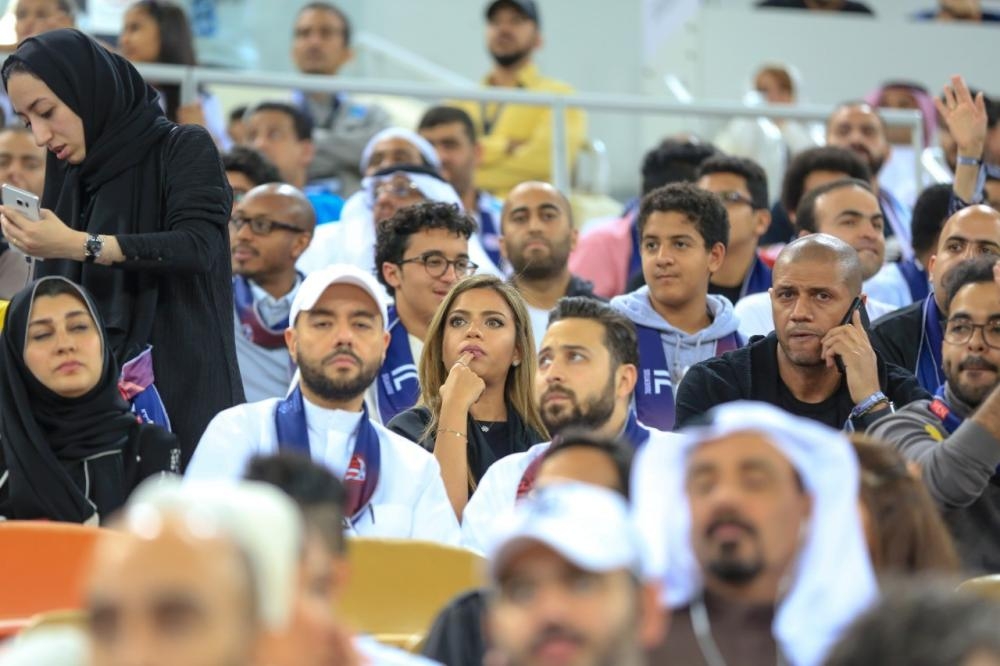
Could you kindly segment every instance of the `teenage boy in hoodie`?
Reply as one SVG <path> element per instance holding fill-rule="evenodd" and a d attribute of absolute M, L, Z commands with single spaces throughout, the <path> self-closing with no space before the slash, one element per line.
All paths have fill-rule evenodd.
<path fill-rule="evenodd" d="M 674 425 L 674 392 L 688 368 L 695 364 L 741 346 L 743 341 L 739 336 L 731 302 L 726 297 L 708 294 L 710 277 L 724 262 L 729 233 L 727 211 L 718 196 L 687 183 L 676 183 L 653 190 L 642 199 L 636 222 L 639 235 L 642 269 L 646 285 L 630 293 L 614 298 L 610 304 L 636 324 L 639 346 L 639 375 L 635 391 L 635 401 L 639 421 L 648 426 L 670 431 Z"/>

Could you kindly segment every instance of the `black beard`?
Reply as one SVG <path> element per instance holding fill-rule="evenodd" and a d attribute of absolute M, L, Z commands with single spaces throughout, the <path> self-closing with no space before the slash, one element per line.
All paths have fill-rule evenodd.
<path fill-rule="evenodd" d="M 531 52 L 530 48 L 522 51 L 508 54 L 501 54 L 491 51 L 490 53 L 496 64 L 500 67 L 506 69 L 511 67 L 530 56 Z"/>
<path fill-rule="evenodd" d="M 747 562 L 727 559 L 724 557 L 708 563 L 708 570 L 718 579 L 723 582 L 734 585 L 745 585 L 750 583 L 759 575 L 763 568 L 763 564 L 759 561 Z"/>
<path fill-rule="evenodd" d="M 380 366 L 376 365 L 371 367 L 361 364 L 358 374 L 353 378 L 342 380 L 335 380 L 325 375 L 322 369 L 322 363 L 315 365 L 304 360 L 300 352 L 295 358 L 300 372 L 301 382 L 317 395 L 325 400 L 332 402 L 344 402 L 355 398 L 364 393 L 376 378 Z"/>
<path fill-rule="evenodd" d="M 615 407 L 614 384 L 613 375 L 609 380 L 605 389 L 597 397 L 592 399 L 582 408 L 578 401 L 574 392 L 564 387 L 559 387 L 559 391 L 569 396 L 572 401 L 572 408 L 568 410 L 561 410 L 558 414 L 552 415 L 549 410 L 543 407 L 541 411 L 541 418 L 550 434 L 554 437 L 560 432 L 570 427 L 574 427 L 589 430 L 595 430 L 605 425 L 611 417 Z"/>

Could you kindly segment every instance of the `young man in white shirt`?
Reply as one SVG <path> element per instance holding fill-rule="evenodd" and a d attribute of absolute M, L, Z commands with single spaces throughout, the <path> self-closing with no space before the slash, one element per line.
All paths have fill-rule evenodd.
<path fill-rule="evenodd" d="M 455 545 L 460 538 L 458 525 L 446 496 L 437 463 L 430 454 L 369 419 L 363 396 L 383 363 L 390 335 L 385 331 L 387 317 L 384 305 L 379 300 L 379 287 L 372 276 L 350 265 L 332 265 L 305 278 L 293 302 L 285 340 L 302 376 L 288 397 L 241 405 L 223 411 L 212 420 L 202 438 L 187 471 L 187 479 L 218 478 L 239 478 L 252 455 L 295 450 L 329 466 L 346 484 L 349 496 L 347 515 L 351 533 L 366 536 L 426 539 Z"/>
<path fill-rule="evenodd" d="M 568 297 L 559 301 L 551 315 L 549 327 L 542 341 L 536 378 L 536 388 L 542 419 L 553 438 L 569 428 L 582 428 L 600 437 L 620 437 L 635 447 L 668 443 L 674 435 L 647 428 L 638 422 L 630 404 L 637 377 L 638 355 L 635 327 L 630 321 L 607 305 L 584 297 Z M 518 499 L 532 490 L 542 455 L 550 448 L 550 442 L 534 445 L 527 452 L 506 456 L 490 467 L 463 513 L 463 543 L 471 549 L 485 551 L 489 534 L 498 515 L 510 511 Z"/>

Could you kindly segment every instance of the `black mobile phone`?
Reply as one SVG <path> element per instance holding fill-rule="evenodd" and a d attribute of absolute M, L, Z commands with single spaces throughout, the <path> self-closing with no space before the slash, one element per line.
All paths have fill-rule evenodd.
<path fill-rule="evenodd" d="M 864 306 L 864 302 L 860 296 L 854 298 L 839 325 L 853 324 L 853 316 L 856 311 L 861 311 L 862 324 L 867 330 L 867 312 Z M 846 373 L 846 368 L 840 355 L 835 355 L 835 364 L 841 374 Z"/>

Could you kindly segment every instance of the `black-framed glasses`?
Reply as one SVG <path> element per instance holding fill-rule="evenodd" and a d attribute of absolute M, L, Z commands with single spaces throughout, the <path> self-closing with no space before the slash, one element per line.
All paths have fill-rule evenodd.
<path fill-rule="evenodd" d="M 981 329 L 983 341 L 989 347 L 1000 350 L 1000 319 L 992 319 L 984 324 L 974 324 L 969 319 L 962 317 L 947 320 L 943 339 L 950 344 L 961 345 L 968 343 L 972 338 L 977 329 Z"/>
<path fill-rule="evenodd" d="M 304 233 L 308 230 L 296 226 L 262 217 L 248 218 L 234 215 L 229 222 L 233 229 L 237 232 L 249 223 L 251 231 L 256 235 L 264 236 L 270 234 L 273 230 L 278 229 L 296 233 Z"/>
<path fill-rule="evenodd" d="M 736 191 L 724 191 L 716 193 L 722 200 L 724 204 L 745 204 L 756 210 L 756 207 L 752 199 Z"/>
<path fill-rule="evenodd" d="M 449 260 L 440 254 L 433 253 L 402 260 L 397 264 L 401 266 L 408 263 L 418 263 L 423 265 L 425 270 L 430 277 L 437 278 L 441 277 L 447 273 L 449 267 L 454 266 L 456 277 L 460 278 L 467 277 L 475 273 L 479 266 L 475 263 L 471 262 L 467 257 L 461 257 L 455 260 Z"/>

